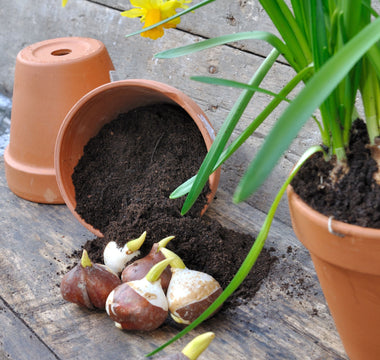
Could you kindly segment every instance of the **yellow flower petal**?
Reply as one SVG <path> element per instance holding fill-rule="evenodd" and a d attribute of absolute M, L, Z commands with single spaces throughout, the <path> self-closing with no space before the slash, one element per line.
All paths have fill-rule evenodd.
<path fill-rule="evenodd" d="M 178 19 L 175 19 L 171 21 L 164 24 L 163 25 L 164 28 L 175 28 L 180 22 L 180 18 L 176 18 Z"/>
<path fill-rule="evenodd" d="M 156 8 L 160 7 L 159 6 L 157 3 L 157 0 L 130 0 L 131 5 L 135 7 L 142 8 L 148 10 Z"/>
<path fill-rule="evenodd" d="M 148 27 L 155 24 L 160 21 L 161 21 L 161 13 L 159 9 L 152 9 L 147 12 L 145 19 L 145 23 L 143 27 L 144 28 Z M 146 37 L 148 37 L 154 40 L 164 35 L 164 31 L 162 25 L 155 28 L 142 33 L 141 32 L 141 36 Z"/>
<path fill-rule="evenodd" d="M 141 36 L 144 37 L 151 38 L 149 39 L 155 40 L 163 36 L 164 34 L 164 30 L 160 27 L 158 27 L 151 30 L 144 32 L 141 33 Z"/>
<path fill-rule="evenodd" d="M 176 14 L 178 8 L 185 9 L 189 7 L 185 4 L 191 3 L 192 0 L 130 0 L 131 5 L 135 8 L 122 12 L 120 15 L 131 18 L 140 17 L 140 21 L 144 23 L 143 29 L 155 24 Z M 180 17 L 160 26 L 153 29 L 141 33 L 141 36 L 156 39 L 164 35 L 164 28 L 173 28 L 180 23 Z"/>
<path fill-rule="evenodd" d="M 147 10 L 145 23 L 144 27 L 148 27 L 155 24 L 160 21 L 161 21 L 161 13 L 159 9 L 153 9 L 148 11 Z"/>
<path fill-rule="evenodd" d="M 120 14 L 125 17 L 131 18 L 140 17 L 144 16 L 145 18 L 146 10 L 142 9 L 133 8 L 135 9 L 131 9 L 126 11 L 124 11 Z"/>
<path fill-rule="evenodd" d="M 69 0 L 62 0 L 62 7 L 65 7 L 68 1 Z"/>

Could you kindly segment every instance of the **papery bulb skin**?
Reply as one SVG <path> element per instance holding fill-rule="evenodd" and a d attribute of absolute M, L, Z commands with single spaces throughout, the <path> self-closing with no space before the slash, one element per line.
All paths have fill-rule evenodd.
<path fill-rule="evenodd" d="M 205 273 L 188 269 L 172 268 L 172 278 L 167 293 L 170 313 L 173 319 L 178 323 L 189 324 L 202 314 L 216 299 L 221 294 L 222 289 L 218 282 L 211 276 Z"/>
<path fill-rule="evenodd" d="M 91 302 L 95 308 L 105 309 L 106 300 L 111 291 L 121 284 L 119 276 L 104 265 L 100 264 L 95 264 L 91 267 L 84 268 L 86 275 L 86 286 L 87 292 Z"/>
<path fill-rule="evenodd" d="M 97 308 L 100 309 L 104 309 L 106 300 L 111 291 L 121 283 L 119 276 L 102 264 L 92 264 L 85 250 L 84 250 L 81 261 L 62 278 L 60 289 L 63 298 L 68 301 L 91 309 Z"/>
<path fill-rule="evenodd" d="M 124 268 L 128 261 L 132 260 L 132 259 L 140 254 L 139 251 L 129 254 L 127 248 L 118 247 L 117 242 L 111 241 L 105 247 L 103 256 L 104 258 L 104 264 L 116 273 L 120 273 Z"/>
<path fill-rule="evenodd" d="M 111 319 L 115 321 L 115 325 L 121 329 L 132 330 L 152 331 L 158 328 L 166 319 L 168 315 L 168 302 L 165 294 L 161 286 L 160 277 L 163 271 L 168 265 L 172 259 L 165 259 L 154 265 L 143 279 L 128 282 L 124 282 L 111 292 L 106 301 L 106 310 Z"/>
<path fill-rule="evenodd" d="M 166 259 L 171 259 L 170 263 L 172 274 L 172 278 L 169 285 L 167 293 L 170 315 L 177 323 L 189 324 L 201 315 L 219 296 L 223 291 L 219 283 L 211 276 L 206 273 L 189 269 L 185 265 L 180 257 L 170 250 L 163 248 L 161 250 Z"/>
<path fill-rule="evenodd" d="M 150 283 L 144 279 L 123 283 L 113 290 L 108 297 L 106 304 L 106 311 L 117 327 L 127 330 L 132 330 L 151 331 L 157 329 L 166 319 L 168 315 L 168 308 L 167 301 L 159 282 Z"/>
<path fill-rule="evenodd" d="M 86 285 L 85 274 L 79 263 L 67 273 L 64 276 L 61 281 L 60 290 L 62 296 L 65 300 L 90 309 L 95 309 L 91 302 L 86 289 Z"/>

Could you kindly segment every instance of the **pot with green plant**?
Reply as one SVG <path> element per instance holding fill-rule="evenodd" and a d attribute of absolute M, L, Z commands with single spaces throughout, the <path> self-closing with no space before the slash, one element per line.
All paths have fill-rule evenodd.
<path fill-rule="evenodd" d="M 374 8 L 380 3 L 367 0 L 346 1 L 293 0 L 289 6 L 282 0 L 259 0 L 262 6 L 271 19 L 281 38 L 267 32 L 259 31 L 239 33 L 219 37 L 159 53 L 156 57 L 163 58 L 180 56 L 230 42 L 249 39 L 264 40 L 274 48 L 248 84 L 222 79 L 196 77 L 197 81 L 242 88 L 242 93 L 227 117 L 197 174 L 177 189 L 171 196 L 176 197 L 188 194 L 182 210 L 183 215 L 190 209 L 211 173 L 217 169 L 257 128 L 288 95 L 298 83 L 304 83 L 304 87 L 290 103 L 277 121 L 248 168 L 233 196 L 236 202 L 243 201 L 261 185 L 307 120 L 319 109 L 320 115 L 316 120 L 321 134 L 321 144 L 308 149 L 296 165 L 275 199 L 260 232 L 245 261 L 230 284 L 213 304 L 196 320 L 163 347 L 185 334 L 203 321 L 239 286 L 254 264 L 263 246 L 281 196 L 288 190 L 290 209 L 295 232 L 310 252 L 328 304 L 348 356 L 352 359 L 378 359 L 380 352 L 377 327 L 380 321 L 380 269 L 378 260 L 380 256 L 380 227 L 367 221 L 363 224 L 346 224 L 350 219 L 338 218 L 337 213 L 327 209 L 328 195 L 322 201 L 324 213 L 311 208 L 294 191 L 290 184 L 296 176 L 295 185 L 301 177 L 297 173 L 304 165 L 312 169 L 316 158 L 320 157 L 329 169 L 326 176 L 317 169 L 310 171 L 319 182 L 314 190 L 312 183 L 304 182 L 302 186 L 310 189 L 321 198 L 327 189 L 339 193 L 353 170 L 352 160 L 356 151 L 355 139 L 359 130 L 354 120 L 357 116 L 357 108 L 362 107 L 368 140 L 362 156 L 363 165 L 371 162 L 376 170 L 380 117 L 380 20 Z M 278 94 L 274 94 L 268 105 L 227 148 L 227 143 L 242 114 L 256 91 L 270 93 L 259 87 L 261 82 L 273 65 L 280 53 L 297 73 Z M 364 193 L 366 187 L 379 199 L 379 186 L 375 170 L 364 170 L 359 167 L 358 176 L 364 180 L 363 184 L 357 185 L 356 192 Z M 358 208 L 352 189 L 339 207 Z M 379 217 L 379 208 L 376 202 L 367 212 L 374 221 Z M 309 238 L 307 233 L 310 229 L 314 236 L 318 228 L 324 229 L 325 233 Z M 207 0 L 200 3 L 204 5 L 213 1 Z M 361 100 L 358 106 L 356 99 L 360 96 Z M 310 213 L 309 219 L 302 217 Z"/>

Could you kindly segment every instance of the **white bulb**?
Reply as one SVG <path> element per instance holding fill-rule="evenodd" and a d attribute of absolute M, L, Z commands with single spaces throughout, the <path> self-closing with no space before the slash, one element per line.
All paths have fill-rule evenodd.
<path fill-rule="evenodd" d="M 112 241 L 107 244 L 104 250 L 103 256 L 104 258 L 104 264 L 110 268 L 110 269 L 116 273 L 122 272 L 128 262 L 140 254 L 140 251 L 131 252 L 128 248 L 127 244 L 121 248 L 117 246 L 116 242 Z"/>
<path fill-rule="evenodd" d="M 167 293 L 168 302 L 170 311 L 176 315 L 177 308 L 178 309 L 196 302 L 199 302 L 207 298 L 221 287 L 219 284 L 211 275 L 186 268 L 172 268 L 172 276 Z"/>
<path fill-rule="evenodd" d="M 127 284 L 132 288 L 141 296 L 154 306 L 162 308 L 164 311 L 168 311 L 168 302 L 166 297 L 162 289 L 160 280 L 156 281 L 152 283 L 145 278 L 138 280 L 131 281 Z"/>

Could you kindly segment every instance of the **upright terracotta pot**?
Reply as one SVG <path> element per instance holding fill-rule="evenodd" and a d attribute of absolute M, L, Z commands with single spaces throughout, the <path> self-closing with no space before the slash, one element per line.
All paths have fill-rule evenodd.
<path fill-rule="evenodd" d="M 380 230 L 360 227 L 329 219 L 311 208 L 289 187 L 288 192 L 288 199 L 293 227 L 296 235 L 309 251 L 325 297 L 339 334 L 347 354 L 351 360 L 375 360 L 380 359 Z"/>
<path fill-rule="evenodd" d="M 54 151 L 56 138 L 61 124 L 70 108 L 84 95 L 91 90 L 110 81 L 110 71 L 114 69 L 110 58 L 104 44 L 97 40 L 87 38 L 69 37 L 48 40 L 33 44 L 20 51 L 16 60 L 10 134 L 10 142 L 4 153 L 6 176 L 9 188 L 18 196 L 31 201 L 45 203 L 64 203 L 57 185 L 54 167 Z"/>
<path fill-rule="evenodd" d="M 75 189 L 72 180 L 74 169 L 83 154 L 84 147 L 92 137 L 96 135 L 105 124 L 113 120 L 121 113 L 125 113 L 135 108 L 153 104 L 167 103 L 179 106 L 185 110 L 195 122 L 203 137 L 208 150 L 214 139 L 214 131 L 206 116 L 195 102 L 182 92 L 168 85 L 154 81 L 138 79 L 136 80 L 123 80 L 105 84 L 90 92 L 77 102 L 67 115 L 60 129 L 57 139 L 55 150 L 55 167 L 57 175 L 57 182 L 64 200 L 70 210 L 81 224 L 97 236 L 102 237 L 102 233 L 84 220 L 75 210 L 76 206 Z M 214 198 L 219 181 L 220 169 L 211 175 L 209 181 L 211 191 L 208 198 L 208 204 Z"/>

